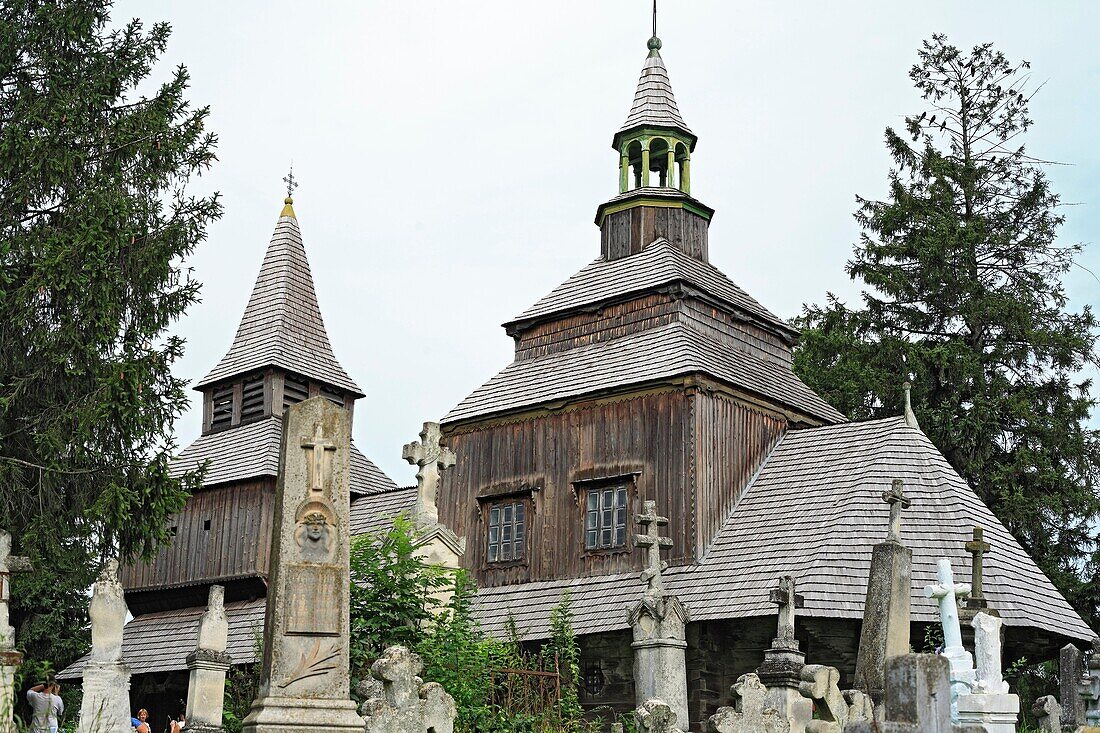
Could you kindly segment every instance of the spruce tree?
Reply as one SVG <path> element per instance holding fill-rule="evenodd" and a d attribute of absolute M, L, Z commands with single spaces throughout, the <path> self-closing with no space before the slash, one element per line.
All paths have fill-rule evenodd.
<path fill-rule="evenodd" d="M 221 210 L 216 196 L 190 195 L 187 182 L 213 162 L 215 137 L 204 129 L 208 109 L 188 105 L 188 73 L 180 66 L 158 87 L 148 79 L 170 36 L 166 23 L 146 28 L 137 20 L 112 30 L 107 0 L 7 0 L 0 5 L 0 413 L 0 526 L 12 532 L 18 549 L 32 557 L 36 572 L 16 580 L 13 609 L 19 642 L 33 656 L 63 665 L 81 650 L 87 599 L 84 594 L 104 557 L 149 555 L 166 536 L 169 516 L 179 511 L 201 477 L 196 473 L 170 475 L 174 422 L 186 407 L 185 384 L 169 371 L 184 345 L 167 330 L 196 299 L 199 287 L 182 264 Z"/>
<path fill-rule="evenodd" d="M 858 199 L 857 219 L 864 230 L 846 271 L 865 284 L 861 307 L 850 309 L 830 294 L 825 306 L 806 306 L 797 323 L 805 330 L 794 361 L 797 372 L 812 387 L 855 420 L 901 414 L 903 380 L 912 378 L 914 407 L 922 429 L 1077 607 L 1096 622 L 1096 520 L 1100 506 L 1096 492 L 1100 469 L 1100 436 L 1086 425 L 1095 403 L 1081 369 L 1096 362 L 1096 320 L 1089 307 L 1069 311 L 1062 280 L 1082 246 L 1059 242 L 1060 201 L 1043 172 L 1043 162 L 1026 153 L 1022 140 L 1032 123 L 1028 109 L 1034 91 L 1026 62 L 1015 64 L 987 43 L 965 54 L 940 35 L 925 42 L 909 75 L 927 108 L 905 119 L 905 131 L 885 130 L 886 145 L 894 163 L 885 200 Z"/>

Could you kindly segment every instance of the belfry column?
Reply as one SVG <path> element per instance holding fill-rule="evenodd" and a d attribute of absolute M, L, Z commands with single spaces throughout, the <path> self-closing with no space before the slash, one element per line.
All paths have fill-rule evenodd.
<path fill-rule="evenodd" d="M 635 516 L 635 521 L 646 532 L 635 536 L 635 545 L 646 550 L 648 563 L 640 578 L 647 584 L 643 599 L 627 608 L 627 616 L 633 630 L 633 667 L 637 706 L 641 709 L 648 701 L 659 700 L 667 704 L 682 727 L 688 727 L 687 675 L 686 670 L 686 625 L 690 618 L 687 610 L 676 597 L 665 593 L 663 587 L 663 572 L 668 565 L 660 559 L 661 549 L 673 545 L 671 538 L 658 536 L 659 527 L 667 525 L 669 519 L 656 515 L 656 501 L 646 500 L 642 514 Z"/>

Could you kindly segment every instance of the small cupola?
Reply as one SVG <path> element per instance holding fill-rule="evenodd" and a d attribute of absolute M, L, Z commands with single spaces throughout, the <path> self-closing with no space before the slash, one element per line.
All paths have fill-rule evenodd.
<path fill-rule="evenodd" d="M 647 43 L 649 53 L 643 66 L 631 109 L 625 123 L 614 135 L 612 145 L 619 154 L 619 195 L 599 207 L 595 221 L 602 231 L 602 254 L 608 260 L 635 254 L 656 239 L 663 237 L 687 253 L 701 260 L 707 261 L 707 230 L 714 211 L 691 197 L 691 156 L 698 139 L 681 116 L 661 54 L 662 41 L 654 34 Z"/>

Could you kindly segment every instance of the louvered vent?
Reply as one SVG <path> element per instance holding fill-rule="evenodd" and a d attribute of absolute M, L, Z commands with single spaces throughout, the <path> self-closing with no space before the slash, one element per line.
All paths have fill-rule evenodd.
<path fill-rule="evenodd" d="M 308 399 L 309 393 L 309 388 L 308 381 L 294 377 L 290 375 L 286 375 L 284 383 L 283 409 Z"/>
<path fill-rule="evenodd" d="M 212 401 L 211 430 L 216 430 L 229 427 L 232 423 L 233 403 L 233 385 L 226 385 L 215 390 L 213 394 Z"/>
<path fill-rule="evenodd" d="M 337 405 L 343 407 L 344 405 L 344 401 L 343 392 L 323 385 L 320 388 L 320 395 Z"/>
<path fill-rule="evenodd" d="M 264 412 L 264 376 L 244 380 L 242 394 L 241 422 L 245 423 L 262 417 Z"/>

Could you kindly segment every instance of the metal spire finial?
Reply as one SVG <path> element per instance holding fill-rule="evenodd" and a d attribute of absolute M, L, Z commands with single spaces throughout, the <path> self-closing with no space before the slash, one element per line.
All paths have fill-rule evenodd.
<path fill-rule="evenodd" d="M 287 198 L 285 203 L 289 204 L 293 203 L 292 198 L 294 189 L 296 189 L 299 184 L 297 183 L 293 174 L 293 164 L 292 162 L 287 176 L 282 179 L 287 185 Z"/>
<path fill-rule="evenodd" d="M 648 42 L 647 46 L 650 51 L 650 56 L 659 56 L 659 50 L 662 46 L 662 42 L 657 36 L 657 0 L 653 0 L 652 35 Z"/>
<path fill-rule="evenodd" d="M 657 0 L 653 0 L 653 7 L 652 30 L 652 36 L 655 37 L 657 36 Z"/>

